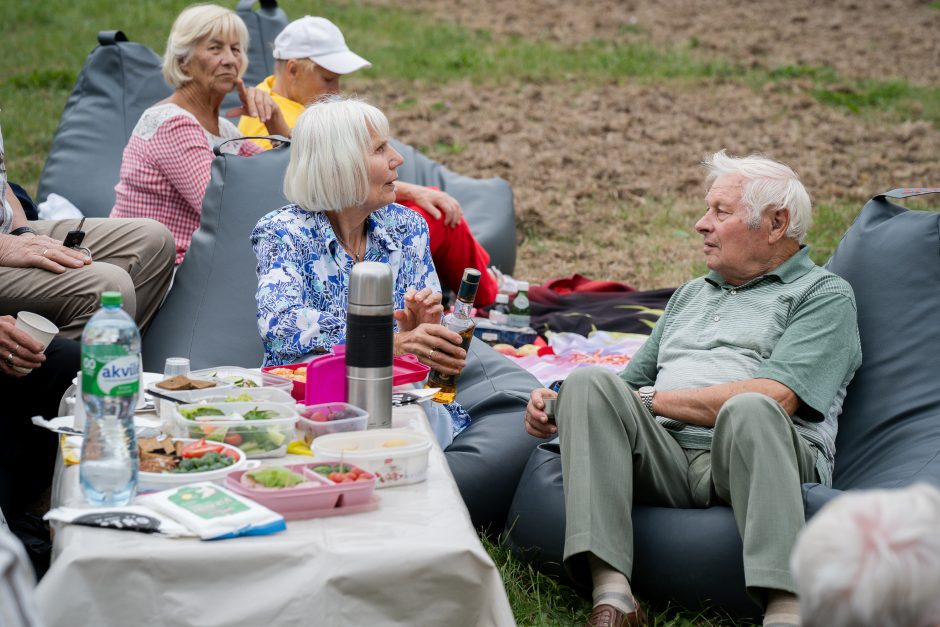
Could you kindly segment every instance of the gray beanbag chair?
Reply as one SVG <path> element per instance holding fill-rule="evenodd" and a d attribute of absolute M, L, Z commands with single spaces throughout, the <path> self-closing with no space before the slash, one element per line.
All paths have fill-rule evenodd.
<path fill-rule="evenodd" d="M 921 190 L 896 190 L 869 200 L 846 234 L 827 266 L 852 284 L 858 305 L 863 361 L 848 390 L 838 433 L 834 483 L 833 489 L 813 483 L 803 484 L 806 517 L 814 515 L 828 500 L 849 489 L 902 487 L 921 480 L 940 486 L 940 393 L 935 374 L 940 371 L 940 327 L 935 323 L 940 306 L 940 215 L 932 212 L 910 211 L 887 200 L 928 192 Z M 711 605 L 741 616 L 756 616 L 759 610 L 745 593 L 740 539 L 729 507 L 715 507 L 701 511 L 639 506 L 634 506 L 635 542 L 634 585 L 640 597 L 656 603 L 674 602 L 691 609 Z M 555 444 L 543 444 L 533 453 L 520 481 L 507 522 L 507 540 L 515 553 L 560 576 L 564 536 L 564 507 L 560 458 Z"/>
<path fill-rule="evenodd" d="M 144 366 L 147 371 L 162 372 L 166 357 L 177 356 L 190 358 L 193 369 L 224 365 L 257 367 L 263 362 L 263 351 L 256 324 L 257 261 L 250 244 L 250 234 L 258 220 L 268 212 L 287 204 L 281 190 L 281 182 L 289 160 L 289 149 L 283 147 L 251 157 L 241 157 L 224 154 L 214 159 L 212 176 L 203 201 L 201 224 L 194 234 L 185 258 L 177 270 L 173 286 L 143 339 Z"/>
<path fill-rule="evenodd" d="M 155 52 L 143 45 L 131 42 L 118 30 L 98 33 L 99 46 L 90 53 L 66 104 L 39 181 L 37 202 L 45 201 L 50 193 L 56 193 L 68 199 L 88 217 L 108 217 L 115 200 L 114 188 L 118 181 L 124 147 L 143 111 L 173 93 L 161 75 L 162 60 Z"/>

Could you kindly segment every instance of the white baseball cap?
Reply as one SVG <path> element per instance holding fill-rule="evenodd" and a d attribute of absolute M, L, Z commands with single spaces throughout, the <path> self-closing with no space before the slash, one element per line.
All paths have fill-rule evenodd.
<path fill-rule="evenodd" d="M 349 50 L 342 34 L 338 27 L 326 18 L 306 16 L 288 24 L 275 39 L 273 55 L 275 59 L 292 59 L 307 58 L 324 68 L 337 74 L 347 74 L 365 68 L 371 67 L 371 63 Z"/>

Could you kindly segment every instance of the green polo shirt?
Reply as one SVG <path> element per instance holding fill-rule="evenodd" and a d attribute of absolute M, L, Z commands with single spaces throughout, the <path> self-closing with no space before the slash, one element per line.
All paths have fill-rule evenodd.
<path fill-rule="evenodd" d="M 731 285 L 714 272 L 684 284 L 674 294 L 648 340 L 620 374 L 624 381 L 635 389 L 648 384 L 662 390 L 704 387 L 734 381 L 761 378 L 776 380 L 795 392 L 802 403 L 793 419 L 796 430 L 820 451 L 816 465 L 822 482 L 830 485 L 838 419 L 848 384 L 862 360 L 854 295 L 848 282 L 814 264 L 808 255 L 808 247 L 802 245 L 799 251 L 775 269 L 740 286 Z M 656 417 L 685 449 L 710 449 L 713 429 Z"/>

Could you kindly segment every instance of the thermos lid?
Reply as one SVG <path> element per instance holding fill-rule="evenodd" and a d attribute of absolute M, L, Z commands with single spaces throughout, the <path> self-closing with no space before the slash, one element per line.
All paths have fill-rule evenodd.
<path fill-rule="evenodd" d="M 390 267 L 386 264 L 374 262 L 361 262 L 354 265 L 351 272 L 349 282 L 349 304 L 351 314 L 354 306 L 379 307 L 384 306 L 389 308 L 393 307 L 392 290 L 392 275 Z"/>

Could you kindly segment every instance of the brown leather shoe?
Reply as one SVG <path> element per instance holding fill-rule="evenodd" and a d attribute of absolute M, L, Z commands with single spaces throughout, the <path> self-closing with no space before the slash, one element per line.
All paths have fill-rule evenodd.
<path fill-rule="evenodd" d="M 644 611 L 637 601 L 633 599 L 637 609 L 633 612 L 625 614 L 610 605 L 602 604 L 594 607 L 588 619 L 587 624 L 588 627 L 644 627 L 648 624 Z"/>

